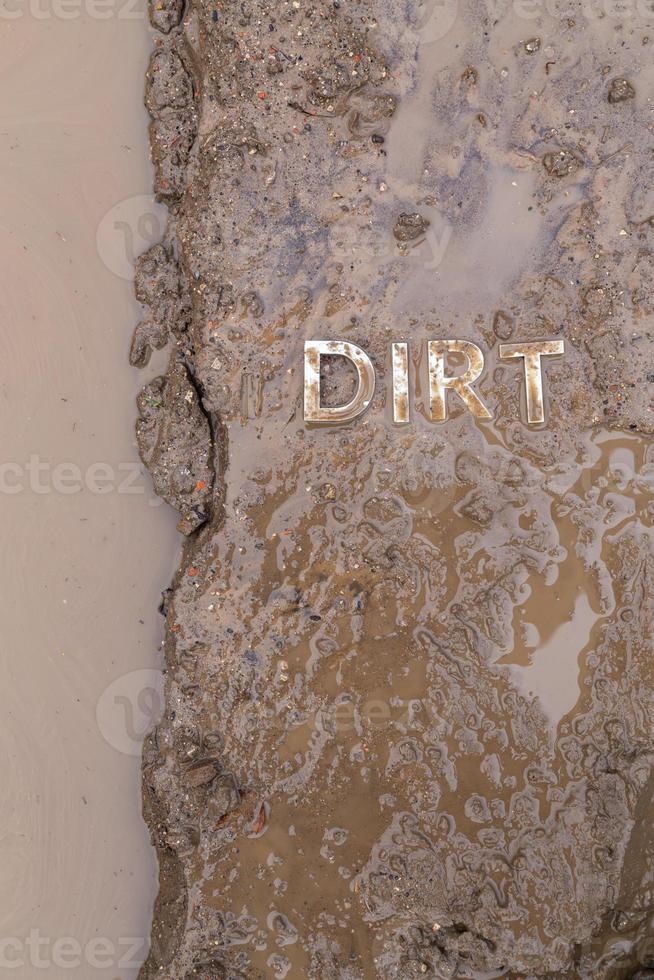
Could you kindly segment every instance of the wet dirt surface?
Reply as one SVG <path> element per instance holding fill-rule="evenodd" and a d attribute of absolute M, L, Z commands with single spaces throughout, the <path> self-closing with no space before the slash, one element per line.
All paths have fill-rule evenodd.
<path fill-rule="evenodd" d="M 170 367 L 139 399 L 138 437 L 160 492 L 177 507 L 186 541 L 182 562 L 166 602 L 166 713 L 143 754 L 144 801 L 162 872 L 150 956 L 142 977 L 626 978 L 654 971 L 652 851 L 653 404 L 650 45 L 644 20 L 578 10 L 526 18 L 512 6 L 296 3 L 210 4 L 154 7 L 153 20 L 163 19 L 145 85 L 158 195 L 171 211 L 164 242 L 144 258 L 136 289 L 154 293 L 133 345 L 134 364 L 167 345 Z M 378 382 L 370 410 L 346 426 L 306 425 L 302 411 L 303 343 L 313 339 L 351 341 L 371 355 Z M 427 340 L 470 339 L 484 351 L 485 371 L 475 388 L 493 418 L 474 418 L 450 392 L 448 422 L 430 421 Z M 499 342 L 565 341 L 565 356 L 545 359 L 546 423 L 528 426 L 520 365 L 500 359 Z M 410 422 L 394 425 L 390 348 L 409 343 Z M 335 356 L 323 361 L 323 404 L 340 405 L 352 395 L 352 372 Z"/>

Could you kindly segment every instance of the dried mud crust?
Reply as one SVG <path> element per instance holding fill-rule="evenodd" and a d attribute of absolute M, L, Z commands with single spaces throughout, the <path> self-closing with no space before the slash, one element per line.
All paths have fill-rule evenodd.
<path fill-rule="evenodd" d="M 148 308 L 132 344 L 131 363 L 145 365 L 152 349 L 170 346 L 170 367 L 139 396 L 138 439 L 158 492 L 180 511 L 184 559 L 166 599 L 166 711 L 143 753 L 144 811 L 160 860 L 160 890 L 143 978 L 404 977 L 643 978 L 654 971 L 652 792 L 653 504 L 652 179 L 648 48 L 638 27 L 544 16 L 524 24 L 463 3 L 449 37 L 432 42 L 421 8 L 398 2 L 156 3 L 150 17 L 158 32 L 146 82 L 156 194 L 170 206 L 167 234 L 138 264 L 136 293 Z M 484 262 L 468 287 L 472 317 L 444 301 L 425 310 L 413 299 L 438 276 L 426 250 L 436 208 L 466 249 L 492 230 L 490 203 L 497 173 L 531 182 L 525 209 L 537 212 L 538 232 L 531 252 L 511 256 L 501 304 L 483 303 Z M 478 388 L 496 415 L 492 424 L 477 424 L 455 405 L 444 427 L 427 422 L 419 391 L 410 428 L 393 429 L 386 404 L 389 341 L 438 337 L 472 338 L 486 351 L 488 371 Z M 364 417 L 345 429 L 306 428 L 301 412 L 302 342 L 321 337 L 353 340 L 370 352 L 380 377 L 375 403 Z M 547 366 L 548 423 L 535 431 L 522 422 L 519 371 L 497 361 L 497 341 L 564 337 L 567 356 Z M 555 692 L 534 666 L 530 629 L 542 647 L 579 607 L 578 582 L 585 582 L 591 622 Z M 336 359 L 325 364 L 325 398 L 339 401 L 352 381 Z M 403 157 L 417 160 L 415 181 L 401 180 Z"/>

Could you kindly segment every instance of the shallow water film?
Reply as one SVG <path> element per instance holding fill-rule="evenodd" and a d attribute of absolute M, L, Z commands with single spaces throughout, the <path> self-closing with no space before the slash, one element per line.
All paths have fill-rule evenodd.
<path fill-rule="evenodd" d="M 133 400 L 144 380 L 125 366 L 131 328 L 140 313 L 132 288 L 133 271 L 116 207 L 150 194 L 145 111 L 138 96 L 150 53 L 145 19 L 96 18 L 73 2 L 64 19 L 45 0 L 37 7 L 8 0 L 0 5 L 0 269 L 0 405 L 0 624 L 2 787 L 0 810 L 0 975 L 22 980 L 46 977 L 50 980 L 134 980 L 148 952 L 149 920 L 157 882 L 156 862 L 140 812 L 140 752 L 143 733 L 153 719 L 147 697 L 161 698 L 158 677 L 161 619 L 156 611 L 160 593 L 169 578 L 178 540 L 174 517 L 154 494 L 138 455 L 133 432 Z"/>
<path fill-rule="evenodd" d="M 138 397 L 137 439 L 158 493 L 176 509 L 185 542 L 181 564 L 165 599 L 165 715 L 146 743 L 143 762 L 144 807 L 160 862 L 160 889 L 144 978 L 562 978 L 602 980 L 654 976 L 652 789 L 654 386 L 653 302 L 652 11 L 633 5 L 329 0 L 214 2 L 155 0 L 150 15 L 157 32 L 145 86 L 157 198 L 169 207 L 166 233 L 138 262 L 136 289 L 146 311 L 132 342 L 131 363 L 141 367 L 165 347 L 169 365 Z"/>

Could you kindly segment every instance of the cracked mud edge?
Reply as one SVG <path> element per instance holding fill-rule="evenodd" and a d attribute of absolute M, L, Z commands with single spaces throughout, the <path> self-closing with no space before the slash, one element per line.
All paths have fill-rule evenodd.
<path fill-rule="evenodd" d="M 500 607 L 490 628 L 473 611 L 486 600 L 461 559 L 455 603 L 433 543 L 416 534 L 380 551 L 374 537 L 396 534 L 394 521 L 378 507 L 378 486 L 290 444 L 305 437 L 296 423 L 298 386 L 302 328 L 319 331 L 326 318 L 370 351 L 382 373 L 388 334 L 365 324 L 420 289 L 420 269 L 410 265 L 404 293 L 397 263 L 413 259 L 390 244 L 399 214 L 432 213 L 433 199 L 416 189 L 369 201 L 385 172 L 383 149 L 398 110 L 420 92 L 415 55 L 421 35 L 407 8 L 318 2 L 307 9 L 256 2 L 212 9 L 152 0 L 151 21 L 158 32 L 146 84 L 156 196 L 170 207 L 165 239 L 138 260 L 135 292 L 148 311 L 134 333 L 130 362 L 142 368 L 154 349 L 172 349 L 166 376 L 148 384 L 139 397 L 138 443 L 158 494 L 180 512 L 179 530 L 187 537 L 179 570 L 165 601 L 166 718 L 143 747 L 143 809 L 160 862 L 160 890 L 155 904 L 151 950 L 141 978 L 297 976 L 325 977 L 500 976 L 611 978 L 651 976 L 654 962 L 647 926 L 653 903 L 645 866 L 651 860 L 652 836 L 645 822 L 653 781 L 642 774 L 651 754 L 644 727 L 627 717 L 624 737 L 578 736 L 577 728 L 593 729 L 592 711 L 571 720 L 560 746 L 540 751 L 521 725 L 548 744 L 547 723 L 533 699 L 519 697 L 495 665 L 512 629 Z M 602 836 L 615 837 L 595 882 L 580 857 L 563 858 L 597 896 L 577 897 L 544 844 L 542 862 L 557 885 L 562 908 L 580 934 L 559 936 L 543 878 L 543 922 L 517 886 L 485 874 L 481 845 L 452 828 L 443 860 L 434 842 L 439 825 L 485 827 L 484 847 L 500 855 L 501 824 L 523 826 L 529 862 L 537 859 L 536 789 L 486 802 L 481 793 L 460 799 L 461 813 L 439 812 L 437 801 L 410 804 L 458 785 L 452 731 L 432 747 L 427 777 L 415 773 L 391 823 L 376 822 L 365 854 L 352 853 L 353 903 L 361 898 L 369 929 L 349 953 L 341 932 L 308 915 L 299 930 L 284 911 L 268 920 L 242 880 L 257 877 L 263 859 L 254 842 L 267 832 L 270 812 L 296 813 L 293 793 L 315 794 L 317 784 L 343 795 L 317 763 L 305 781 L 283 754 L 258 746 L 239 702 L 248 698 L 263 737 L 280 737 L 259 706 L 288 668 L 264 673 L 272 658 L 249 645 L 275 636 L 265 621 L 266 581 L 256 562 L 242 563 L 255 611 L 246 616 L 247 594 L 225 569 L 224 518 L 229 426 L 239 429 L 229 459 L 244 530 L 226 529 L 232 551 L 248 552 L 249 535 L 262 544 L 257 513 L 272 521 L 287 494 L 298 540 L 319 566 L 321 550 L 311 551 L 313 523 L 299 485 L 319 486 L 321 500 L 355 510 L 363 486 L 367 494 L 358 524 L 335 515 L 365 551 L 364 571 L 324 571 L 329 584 L 309 583 L 281 598 L 303 625 L 283 636 L 289 649 L 333 608 L 320 594 L 331 587 L 333 601 L 354 584 L 355 619 L 372 605 L 382 569 L 408 619 L 425 622 L 406 582 L 413 574 L 437 581 L 431 603 L 449 599 L 452 641 L 427 640 L 464 684 L 444 673 L 439 682 L 458 692 L 488 730 L 501 729 L 490 703 L 499 696 L 512 716 L 516 751 L 531 759 L 529 780 L 553 786 L 552 799 L 566 812 L 565 796 L 587 774 L 573 756 L 577 743 L 607 756 L 598 784 L 613 812 L 606 827 L 584 829 L 572 847 L 599 848 Z M 599 426 L 645 438 L 653 431 L 645 379 L 651 361 L 649 203 L 627 188 L 624 220 L 635 251 L 596 266 L 616 218 L 596 173 L 609 157 L 602 134 L 580 151 L 566 131 L 545 125 L 576 83 L 575 68 L 561 75 L 538 124 L 522 106 L 512 130 L 496 118 L 508 101 L 489 54 L 468 40 L 433 96 L 434 110 L 456 127 L 458 115 L 476 113 L 478 128 L 454 163 L 438 139 L 415 150 L 436 170 L 439 207 L 469 233 L 492 192 L 492 175 L 532 159 L 533 199 L 543 218 L 537 269 L 515 269 L 502 302 L 475 321 L 478 342 L 559 335 L 567 324 L 568 366 L 553 378 L 550 430 L 531 434 L 516 422 L 520 391 L 496 366 L 497 430 L 517 459 L 479 461 L 485 450 L 465 417 L 452 435 L 453 456 L 436 430 L 425 427 L 398 462 L 405 498 L 435 484 L 457 512 L 492 541 L 500 498 L 519 509 L 514 466 L 540 524 L 542 560 L 507 544 L 499 582 L 517 607 L 521 585 L 508 568 L 529 560 L 538 571 L 563 559 L 534 475 L 589 448 L 579 434 Z M 651 547 L 637 529 L 613 543 L 623 562 L 642 564 L 642 577 L 622 588 L 620 565 L 600 552 L 592 564 L 602 613 L 635 666 L 631 686 L 649 684 L 638 636 L 651 637 Z M 341 451 L 378 468 L 393 457 L 395 436 L 380 426 L 373 436 L 352 432 Z M 388 765 L 402 797 L 398 759 L 415 768 L 427 756 L 411 726 L 398 721 Z M 607 84 L 591 51 L 584 51 L 583 72 L 599 76 L 588 98 L 628 113 L 610 94 L 638 89 Z M 499 750 L 484 757 L 482 772 L 498 786 L 518 780 Z M 572 254 L 579 287 L 571 288 L 548 264 L 548 250 Z M 595 519 L 571 479 L 568 505 L 592 539 Z M 204 600 L 225 591 L 228 607 L 208 626 L 194 589 L 201 584 Z M 642 329 L 638 343 L 626 341 L 633 311 L 623 309 L 621 260 Z M 350 380 L 335 363 L 325 377 L 326 396 L 341 402 Z M 316 684 L 299 707 L 330 711 L 328 694 Z M 453 476 L 419 468 L 435 444 Z M 324 886 L 345 921 L 349 902 L 324 870 Z M 495 896 L 497 926 L 476 903 L 483 886 Z M 405 909 L 388 890 L 399 866 L 407 885 Z M 639 143 L 635 116 L 622 115 L 616 128 Z M 647 478 L 654 460 L 646 446 L 633 487 Z M 243 649 L 224 653 L 225 633 L 244 639 Z M 612 772 L 630 772 L 624 794 L 611 784 Z M 514 914 L 530 923 L 521 935 L 506 924 Z M 268 193 L 277 213 L 258 225 Z M 217 874 L 213 892 L 209 880 L 221 860 L 235 878 Z M 375 257 L 349 260 L 358 241 Z M 420 866 L 438 883 L 420 891 Z M 449 878 L 449 860 L 461 862 L 455 888 Z M 213 661 L 233 680 L 233 690 L 214 674 Z M 242 842 L 243 858 L 229 857 L 234 840 Z M 298 830 L 302 843 L 312 842 L 312 826 Z M 577 206 L 560 206 L 562 185 Z M 467 869 L 465 853 L 474 854 L 480 870 Z M 612 589 L 616 611 L 632 619 L 611 620 Z M 466 686 L 479 688 L 479 702 L 470 701 Z M 415 844 L 431 837 L 427 858 Z M 545 284 L 534 304 L 536 273 Z M 495 109 L 495 140 L 486 134 Z M 256 460 L 262 445 L 274 461 Z M 276 412 L 262 408 L 263 390 Z M 510 99 L 523 98 L 519 80 Z M 417 312 L 417 326 L 434 322 Z"/>

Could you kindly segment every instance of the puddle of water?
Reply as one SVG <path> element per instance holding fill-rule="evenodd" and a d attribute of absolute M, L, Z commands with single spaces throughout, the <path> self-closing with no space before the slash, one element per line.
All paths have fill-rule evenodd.
<path fill-rule="evenodd" d="M 558 627 L 549 642 L 533 651 L 531 663 L 527 666 L 513 666 L 512 672 L 528 695 L 536 695 L 554 727 L 574 707 L 580 694 L 579 675 L 579 657 L 589 641 L 592 629 L 598 618 L 592 609 L 587 596 L 582 594 L 577 597 L 571 619 Z"/>
<path fill-rule="evenodd" d="M 431 260 L 425 263 L 431 274 L 424 275 L 424 267 L 404 279 L 395 301 L 395 309 L 398 313 L 409 310 L 415 313 L 430 310 L 437 301 L 464 316 L 485 304 L 491 306 L 501 300 L 511 279 L 530 265 L 542 237 L 542 218 L 531 205 L 535 179 L 533 174 L 523 174 L 498 167 L 488 174 L 488 190 L 483 209 L 473 227 L 462 232 L 455 222 L 446 226 L 450 234 L 445 234 L 433 217 L 432 222 L 436 235 L 433 246 L 428 239 L 422 250 L 431 249 Z"/>
<path fill-rule="evenodd" d="M 140 813 L 139 736 L 157 708 L 155 664 L 162 631 L 157 606 L 176 548 L 175 519 L 164 506 L 154 506 L 148 480 L 140 474 L 133 436 L 134 397 L 141 380 L 126 365 L 131 329 L 139 314 L 130 283 L 105 267 L 96 249 L 96 231 L 104 215 L 121 200 L 147 192 L 151 183 L 146 151 L 147 117 L 138 100 L 151 42 L 141 15 L 97 19 L 77 5 L 71 19 L 62 19 L 44 5 L 39 19 L 26 6 L 8 5 L 23 13 L 10 20 L 3 16 L 0 37 L 0 156 L 3 178 L 0 194 L 0 251 L 4 283 L 0 299 L 0 427 L 3 539 L 0 580 L 3 639 L 0 661 L 4 706 L 0 723 L 5 762 L 0 845 L 0 968 L 11 967 L 14 978 L 31 978 L 42 968 L 48 977 L 134 977 L 147 948 L 150 909 L 155 890 L 156 863 Z M 121 250 L 120 236 L 109 246 Z"/>

